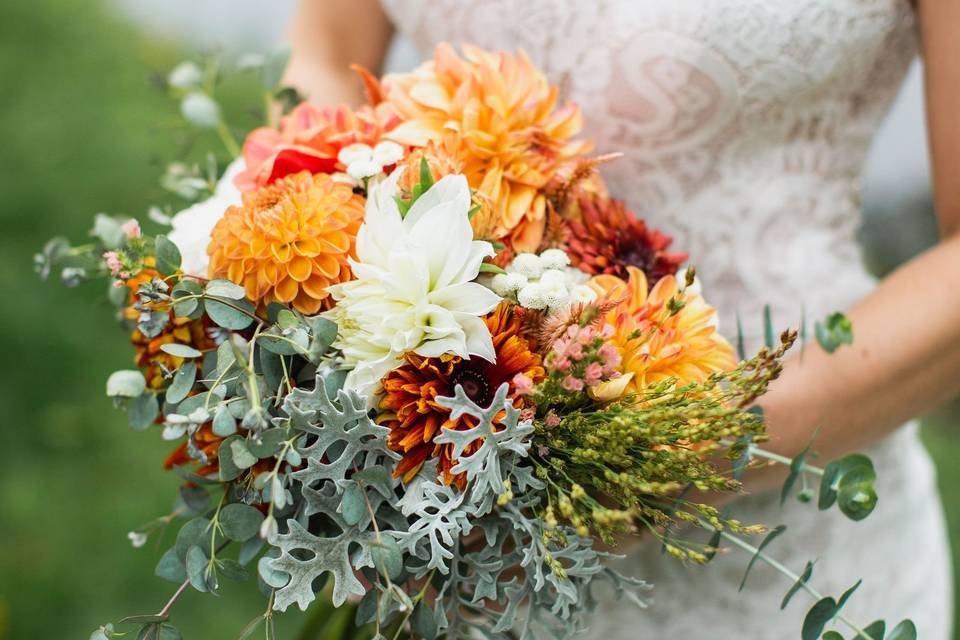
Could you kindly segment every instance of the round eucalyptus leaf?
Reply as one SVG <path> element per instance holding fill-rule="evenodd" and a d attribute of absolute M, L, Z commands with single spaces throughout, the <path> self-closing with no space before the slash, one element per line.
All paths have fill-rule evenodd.
<path fill-rule="evenodd" d="M 258 574 L 263 581 L 275 589 L 279 589 L 285 586 L 289 582 L 290 576 L 284 572 L 274 569 L 270 566 L 271 557 L 264 556 L 259 559 L 257 567 L 258 569 Z"/>
<path fill-rule="evenodd" d="M 146 429 L 153 424 L 155 419 L 159 413 L 159 403 L 156 395 L 152 393 L 145 393 L 127 401 L 128 419 L 130 427 L 137 431 L 141 431 Z"/>
<path fill-rule="evenodd" d="M 223 404 L 219 404 L 215 410 L 212 425 L 212 430 L 214 434 L 223 437 L 229 436 L 237 432 L 236 421 L 231 414 L 227 406 Z"/>
<path fill-rule="evenodd" d="M 186 344 L 174 343 L 167 343 L 160 346 L 160 350 L 170 355 L 177 357 L 189 359 L 202 357 L 203 353 L 200 351 Z"/>
<path fill-rule="evenodd" d="M 801 635 L 802 640 L 818 640 L 824 628 L 833 618 L 837 611 L 837 604 L 833 597 L 826 597 L 816 602 L 806 615 L 803 623 Z"/>
<path fill-rule="evenodd" d="M 351 483 L 345 490 L 341 499 L 341 510 L 344 521 L 349 525 L 355 525 L 361 521 L 367 511 L 363 491 L 357 484 Z"/>
<path fill-rule="evenodd" d="M 226 537 L 237 542 L 242 542 L 257 534 L 264 515 L 252 506 L 241 503 L 232 503 L 222 508 L 218 517 L 221 530 Z"/>
<path fill-rule="evenodd" d="M 219 469 L 218 474 L 220 481 L 227 482 L 235 479 L 240 475 L 243 470 L 234 463 L 231 447 L 232 443 L 241 439 L 240 436 L 235 435 L 225 438 L 218 448 L 218 461 Z"/>
<path fill-rule="evenodd" d="M 885 640 L 915 640 L 918 636 L 915 625 L 910 619 L 905 619 L 898 624 L 890 633 Z"/>
<path fill-rule="evenodd" d="M 121 397 L 134 398 L 140 396 L 146 390 L 146 382 L 142 373 L 137 370 L 120 370 L 112 373 L 109 377 L 106 384 L 106 395 L 109 397 Z"/>
<path fill-rule="evenodd" d="M 259 438 L 252 437 L 247 443 L 248 450 L 259 459 L 266 458 L 274 455 L 280 450 L 288 435 L 284 429 L 276 428 L 269 428 L 259 434 Z"/>
<path fill-rule="evenodd" d="M 234 300 L 226 302 L 214 299 L 207 299 L 205 305 L 207 314 L 214 323 L 223 328 L 236 331 L 247 328 L 254 320 L 254 306 L 245 300 Z"/>
<path fill-rule="evenodd" d="M 207 284 L 204 290 L 207 295 L 212 296 L 225 298 L 233 300 L 242 300 L 245 296 L 245 288 L 226 279 L 214 279 Z"/>
<path fill-rule="evenodd" d="M 192 280 L 182 280 L 172 289 L 171 296 L 174 302 L 174 312 L 177 317 L 187 317 L 194 313 L 200 308 L 201 304 L 200 299 L 193 297 L 202 293 L 203 289 L 198 283 Z"/>
<path fill-rule="evenodd" d="M 821 640 L 844 640 L 843 636 L 839 633 L 831 630 L 823 634 Z"/>
<path fill-rule="evenodd" d="M 159 272 L 164 275 L 171 275 L 177 272 L 180 268 L 182 259 L 180 251 L 176 244 L 171 241 L 164 235 L 158 235 L 155 239 L 156 267 Z"/>
<path fill-rule="evenodd" d="M 246 565 L 254 558 L 255 558 L 262 548 L 265 542 L 259 535 L 248 539 L 242 543 L 238 555 L 238 560 L 241 565 Z"/>
<path fill-rule="evenodd" d="M 884 620 L 878 620 L 863 629 L 869 636 L 875 640 L 884 640 L 886 625 Z"/>
<path fill-rule="evenodd" d="M 195 362 L 185 362 L 174 374 L 173 381 L 166 391 L 166 401 L 173 403 L 178 403 L 185 399 L 193 387 L 196 379 L 197 370 L 197 366 Z"/>
<path fill-rule="evenodd" d="M 169 617 L 168 615 L 147 614 L 143 615 L 134 615 L 125 617 L 119 620 L 118 624 L 136 624 L 140 625 L 149 624 L 157 624 L 166 621 Z"/>
<path fill-rule="evenodd" d="M 188 549 L 192 546 L 200 546 L 205 553 L 210 551 L 210 536 L 209 527 L 210 521 L 205 518 L 195 518 L 185 523 L 178 532 L 174 548 L 178 558 L 182 562 L 186 561 Z"/>
<path fill-rule="evenodd" d="M 188 548 L 186 556 L 186 569 L 187 577 L 191 585 L 198 591 L 204 592 L 208 591 L 206 573 L 208 565 L 208 558 L 202 549 L 198 545 L 193 545 Z"/>
<path fill-rule="evenodd" d="M 238 561 L 230 559 L 224 559 L 222 560 L 218 560 L 218 566 L 223 575 L 232 580 L 244 580 L 249 576 L 248 572 Z"/>
<path fill-rule="evenodd" d="M 204 79 L 204 74 L 198 65 L 190 61 L 186 61 L 177 65 L 167 76 L 167 83 L 172 87 L 183 90 L 200 87 L 203 83 Z"/>
<path fill-rule="evenodd" d="M 183 582 L 186 578 L 186 572 L 184 562 L 177 556 L 176 549 L 172 547 L 162 555 L 155 568 L 154 573 L 156 576 L 174 583 L 179 584 Z"/>
<path fill-rule="evenodd" d="M 437 633 L 437 627 L 433 612 L 422 599 L 417 605 L 411 617 L 411 624 L 415 637 L 419 637 L 425 640 L 435 640 Z"/>
<path fill-rule="evenodd" d="M 169 624 L 165 623 L 160 625 L 159 640 L 182 640 L 182 636 L 179 630 Z"/>
<path fill-rule="evenodd" d="M 217 127 L 221 121 L 221 111 L 218 103 L 209 96 L 200 92 L 191 92 L 181 99 L 180 110 L 182 115 L 190 124 L 198 128 L 209 129 Z"/>
<path fill-rule="evenodd" d="M 403 569 L 403 557 L 399 546 L 395 540 L 388 536 L 382 536 L 380 540 L 371 544 L 371 553 L 376 567 L 379 572 L 392 580 L 398 578 Z"/>

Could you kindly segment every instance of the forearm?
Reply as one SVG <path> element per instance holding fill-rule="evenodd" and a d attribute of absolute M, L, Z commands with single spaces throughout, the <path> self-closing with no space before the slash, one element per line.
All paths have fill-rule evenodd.
<path fill-rule="evenodd" d="M 392 27 L 376 0 L 301 0 L 291 23 L 289 34 L 292 50 L 291 59 L 284 76 L 284 83 L 298 89 L 311 102 L 318 105 L 359 104 L 363 96 L 363 86 L 358 76 L 350 70 L 350 64 L 358 64 L 367 68 L 375 75 L 379 73 L 392 33 Z"/>
<path fill-rule="evenodd" d="M 960 393 L 960 236 L 954 236 L 896 270 L 847 314 L 853 324 L 854 342 L 828 355 L 815 344 L 808 344 L 804 353 L 791 356 L 782 374 L 759 403 L 764 407 L 770 438 L 766 448 L 791 457 L 805 447 L 816 428 L 820 429 L 814 448 L 828 459 L 868 446 L 908 420 L 932 409 Z"/>

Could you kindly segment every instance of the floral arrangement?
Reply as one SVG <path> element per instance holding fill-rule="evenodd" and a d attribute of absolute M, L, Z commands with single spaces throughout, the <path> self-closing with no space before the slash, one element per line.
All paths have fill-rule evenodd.
<path fill-rule="evenodd" d="M 137 221 L 97 216 L 94 245 L 75 247 L 55 238 L 37 259 L 44 276 L 57 269 L 68 284 L 106 276 L 122 322 L 130 327 L 137 368 L 111 374 L 105 389 L 135 429 L 158 433 L 173 448 L 164 463 L 184 480 L 173 512 L 129 533 L 135 547 L 158 530 L 182 521 L 173 544 L 159 559 L 156 574 L 181 586 L 160 613 L 122 620 L 140 626 L 139 638 L 178 638 L 170 608 L 185 589 L 216 593 L 222 579 L 242 579 L 254 572 L 268 607 L 243 633 L 262 623 L 272 638 L 273 614 L 291 607 L 355 606 L 355 625 L 383 637 L 571 637 L 586 626 L 596 584 L 608 581 L 619 596 L 643 605 L 650 587 L 640 576 L 623 576 L 605 563 L 620 537 L 646 535 L 679 560 L 707 564 L 726 542 L 776 566 L 763 549 L 783 530 L 742 524 L 709 504 L 709 497 L 739 492 L 741 475 L 756 459 L 789 465 L 784 498 L 801 482 L 800 500 L 811 501 L 810 480 L 822 476 L 818 504 L 863 519 L 876 504 L 871 461 L 857 454 L 814 468 L 804 453 L 790 461 L 763 450 L 763 414 L 755 406 L 799 334 L 787 331 L 750 359 L 724 339 L 685 254 L 671 252 L 671 240 L 609 196 L 597 167 L 613 158 L 590 156 L 590 143 L 580 137 L 581 115 L 524 55 L 439 46 L 433 58 L 413 71 L 377 79 L 359 69 L 369 100 L 361 108 L 312 106 L 276 84 L 276 60 L 261 64 L 269 96 L 288 103 L 280 121 L 252 131 L 222 176 L 175 164 L 163 183 L 197 203 L 173 216 L 152 215 L 168 232 L 146 236 Z M 189 123 L 217 131 L 232 153 L 238 148 L 213 96 L 215 75 L 187 62 L 167 79 Z M 801 589 L 815 598 L 802 637 L 817 638 L 835 621 L 867 640 L 915 637 L 909 620 L 885 636 L 883 621 L 861 629 L 841 613 L 855 586 L 835 600 L 812 588 L 812 564 L 793 580 L 783 606 Z M 832 350 L 853 337 L 839 314 L 817 328 L 817 338 Z M 709 541 L 675 531 L 686 525 L 706 531 Z M 96 639 L 120 636 L 111 623 L 93 632 Z M 689 487 L 708 500 L 687 498 Z M 759 546 L 747 541 L 767 532 Z"/>

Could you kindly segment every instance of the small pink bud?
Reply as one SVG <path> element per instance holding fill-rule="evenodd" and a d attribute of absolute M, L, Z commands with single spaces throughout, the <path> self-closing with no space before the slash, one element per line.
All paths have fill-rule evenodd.
<path fill-rule="evenodd" d="M 558 415 L 552 411 L 546 416 L 545 422 L 546 426 L 550 428 L 554 428 L 560 425 L 560 419 Z"/>
<path fill-rule="evenodd" d="M 532 379 L 522 373 L 518 373 L 513 377 L 512 381 L 515 391 L 520 395 L 528 395 L 534 392 L 534 385 Z"/>
<path fill-rule="evenodd" d="M 581 380 L 576 378 L 571 375 L 569 375 L 563 380 L 562 384 L 563 388 L 569 391 L 577 392 L 582 390 L 584 386 L 584 382 Z"/>
<path fill-rule="evenodd" d="M 589 386 L 595 386 L 601 382 L 603 374 L 603 368 L 598 362 L 592 362 L 586 368 L 584 374 L 584 381 Z"/>
<path fill-rule="evenodd" d="M 141 237 L 141 229 L 139 223 L 136 219 L 131 218 L 121 226 L 128 239 L 133 239 Z"/>
<path fill-rule="evenodd" d="M 111 274 L 115 276 L 119 274 L 123 267 L 123 266 L 119 259 L 117 252 L 113 251 L 107 251 L 102 256 L 105 260 L 108 268 L 111 272 Z"/>

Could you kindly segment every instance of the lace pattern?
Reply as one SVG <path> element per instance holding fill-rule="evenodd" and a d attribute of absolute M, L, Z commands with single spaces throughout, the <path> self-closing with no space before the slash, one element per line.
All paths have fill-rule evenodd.
<path fill-rule="evenodd" d="M 870 141 L 918 48 L 914 13 L 905 0 L 386 0 L 382 3 L 400 28 L 426 54 L 438 41 L 469 42 L 491 49 L 523 49 L 585 114 L 585 135 L 595 141 L 598 153 L 622 152 L 624 157 L 602 169 L 611 191 L 654 225 L 675 236 L 675 246 L 694 256 L 708 299 L 722 311 L 721 328 L 732 333 L 736 312 L 742 316 L 748 337 L 759 335 L 761 307 L 770 303 L 776 327 L 797 326 L 803 311 L 811 320 L 847 306 L 870 291 L 875 282 L 862 265 L 858 242 L 860 175 Z M 881 506 L 867 522 L 854 524 L 795 505 L 781 511 L 773 495 L 741 499 L 736 512 L 746 522 L 789 523 L 792 533 L 777 553 L 797 570 L 809 559 L 823 558 L 814 576 L 834 596 L 862 576 L 866 582 L 851 603 L 853 614 L 914 617 L 924 638 L 949 638 L 950 586 L 943 522 L 930 463 L 910 427 L 897 433 L 871 452 L 880 471 Z M 658 582 L 657 604 L 642 614 L 611 603 L 595 625 L 596 638 L 635 638 L 637 629 L 656 629 L 655 637 L 695 638 L 709 628 L 715 638 L 796 638 L 803 611 L 798 601 L 784 615 L 775 613 L 786 586 L 762 571 L 751 577 L 750 597 L 739 597 L 735 588 L 744 565 L 740 557 L 720 560 L 706 570 L 675 565 L 650 548 L 626 560 L 641 577 Z M 905 554 L 898 550 L 902 538 L 922 541 Z"/>

